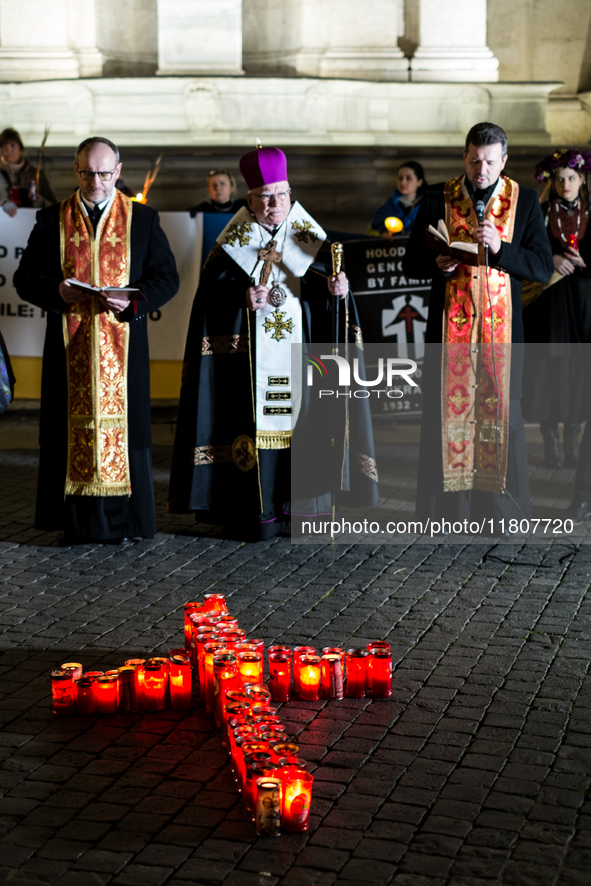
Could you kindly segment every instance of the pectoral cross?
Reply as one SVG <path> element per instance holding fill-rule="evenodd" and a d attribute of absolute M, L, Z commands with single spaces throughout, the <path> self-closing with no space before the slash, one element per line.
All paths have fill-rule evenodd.
<path fill-rule="evenodd" d="M 266 286 L 272 269 L 272 264 L 279 264 L 282 258 L 282 253 L 278 253 L 275 248 L 277 244 L 275 240 L 271 240 L 268 244 L 259 250 L 258 255 L 258 259 L 264 262 L 260 275 L 259 284 L 261 286 Z"/>

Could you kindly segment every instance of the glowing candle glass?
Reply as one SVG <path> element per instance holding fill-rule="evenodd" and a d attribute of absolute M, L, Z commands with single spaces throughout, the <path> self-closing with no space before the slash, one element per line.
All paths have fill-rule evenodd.
<path fill-rule="evenodd" d="M 280 836 L 280 831 L 281 821 L 282 784 L 280 779 L 264 776 L 256 779 L 256 804 L 255 821 L 257 834 L 268 836 Z"/>
<path fill-rule="evenodd" d="M 139 675 L 136 668 L 131 666 L 125 666 L 118 669 L 118 695 L 119 711 L 126 713 L 138 712 L 140 703 Z"/>
<path fill-rule="evenodd" d="M 300 688 L 299 693 L 301 699 L 309 701 L 318 701 L 320 696 L 321 684 L 321 658 L 315 655 L 299 655 L 300 666 L 299 671 L 299 684 Z"/>
<path fill-rule="evenodd" d="M 96 710 L 96 703 L 93 683 L 95 679 L 87 677 L 83 677 L 75 681 L 75 700 L 76 710 L 78 714 L 85 715 L 93 714 Z"/>
<path fill-rule="evenodd" d="M 233 653 L 228 652 L 220 654 L 216 654 L 213 658 L 214 686 L 214 710 L 216 726 L 222 730 L 224 723 L 224 711 L 226 690 L 235 688 L 236 681 L 239 681 L 237 661 L 236 657 Z"/>
<path fill-rule="evenodd" d="M 342 699 L 344 694 L 343 691 L 343 665 L 341 657 L 338 653 L 323 654 L 321 661 L 322 667 L 322 691 L 324 698 L 331 699 Z"/>
<path fill-rule="evenodd" d="M 271 697 L 270 689 L 263 683 L 254 683 L 248 684 L 244 684 L 244 689 L 247 695 L 251 700 L 253 704 L 260 703 L 266 703 Z"/>
<path fill-rule="evenodd" d="M 149 659 L 144 666 L 144 706 L 146 711 L 155 711 L 164 709 L 166 705 L 166 695 L 167 673 L 163 663 L 159 660 Z"/>
<path fill-rule="evenodd" d="M 346 693 L 347 697 L 358 698 L 364 698 L 366 690 L 368 663 L 369 654 L 366 648 L 352 648 L 347 651 L 346 662 L 347 660 L 347 672 Z"/>
<path fill-rule="evenodd" d="M 240 714 L 244 717 L 250 715 L 250 704 L 246 701 L 238 701 L 234 702 L 226 703 L 224 713 L 224 725 L 222 729 L 222 744 L 226 747 L 230 747 L 229 729 L 230 731 L 230 723 L 235 720 L 234 725 L 237 725 L 241 722 L 239 718 Z"/>
<path fill-rule="evenodd" d="M 137 673 L 139 694 L 139 704 L 144 705 L 144 667 L 146 660 L 144 659 L 130 659 L 125 661 L 124 666 L 129 667 L 134 667 Z"/>
<path fill-rule="evenodd" d="M 366 695 L 373 696 L 373 691 L 372 678 L 373 680 L 371 653 L 373 649 L 382 649 L 391 652 L 390 644 L 385 641 L 373 641 L 367 644 L 367 649 L 370 656 L 367 663 L 366 690 Z"/>
<path fill-rule="evenodd" d="M 205 646 L 209 643 L 213 643 L 218 642 L 217 635 L 212 632 L 199 634 L 196 638 L 195 650 L 192 659 L 193 670 L 200 687 L 201 700 L 204 704 L 205 670 Z"/>
<path fill-rule="evenodd" d="M 391 651 L 379 648 L 375 648 L 370 651 L 369 660 L 369 669 L 371 673 L 371 694 L 373 698 L 388 697 L 392 696 L 392 660 Z"/>
<path fill-rule="evenodd" d="M 186 650 L 191 648 L 191 626 L 190 615 L 202 611 L 203 603 L 197 602 L 189 602 L 184 605 L 184 624 L 185 646 Z"/>
<path fill-rule="evenodd" d="M 242 702 L 247 704 L 249 715 L 251 712 L 251 702 L 246 693 L 241 690 L 232 689 L 228 689 L 226 693 L 224 718 L 223 731 L 227 733 L 229 716 L 228 711 L 228 706 L 235 703 Z"/>
<path fill-rule="evenodd" d="M 227 628 L 220 631 L 220 639 L 230 648 L 234 650 L 236 644 L 243 641 L 246 635 L 244 630 L 233 628 Z"/>
<path fill-rule="evenodd" d="M 244 794 L 244 802 L 254 821 L 255 815 L 257 792 L 257 780 L 261 777 L 275 777 L 277 773 L 277 765 L 270 760 L 262 761 L 252 761 L 248 760 L 246 767 L 246 780 Z"/>
<path fill-rule="evenodd" d="M 241 679 L 243 683 L 263 683 L 263 662 L 262 657 L 259 653 L 253 652 L 243 652 L 237 652 L 238 658 L 238 666 Z"/>
<path fill-rule="evenodd" d="M 301 659 L 301 655 L 316 655 L 316 648 L 309 646 L 299 646 L 294 648 L 293 653 L 293 689 L 298 695 L 300 691 L 300 681 Z"/>
<path fill-rule="evenodd" d="M 97 694 L 96 687 L 96 681 L 97 677 L 104 675 L 104 671 L 100 671 L 96 670 L 97 671 L 88 671 L 83 674 L 83 678 L 87 678 L 92 679 L 93 683 L 93 690 L 95 702 L 95 707 L 96 705 Z"/>
<path fill-rule="evenodd" d="M 170 694 L 171 708 L 177 710 L 185 710 L 191 708 L 192 704 L 192 690 L 191 667 L 190 656 L 186 654 L 173 654 L 170 658 Z"/>
<path fill-rule="evenodd" d="M 96 708 L 97 712 L 102 714 L 109 713 L 116 713 L 118 710 L 118 674 L 105 674 L 97 678 L 95 683 L 96 699 Z"/>
<path fill-rule="evenodd" d="M 269 652 L 269 686 L 271 693 L 271 698 L 277 702 L 285 702 L 289 701 L 290 695 L 291 673 L 291 656 L 283 652 Z"/>
<path fill-rule="evenodd" d="M 219 614 L 228 614 L 228 609 L 226 599 L 224 595 L 220 594 L 206 594 L 204 597 L 204 605 L 207 610 L 215 612 Z"/>
<path fill-rule="evenodd" d="M 59 669 L 65 670 L 69 670 L 72 676 L 74 682 L 79 679 L 83 677 L 83 667 L 81 663 L 73 662 L 68 662 L 61 665 Z"/>
<path fill-rule="evenodd" d="M 277 645 L 273 645 L 268 648 L 268 655 L 276 653 L 281 653 L 289 655 L 291 657 L 292 652 L 291 647 L 286 645 L 278 644 Z"/>
<path fill-rule="evenodd" d="M 272 758 L 278 763 L 280 759 L 285 758 L 296 757 L 300 751 L 299 745 L 293 742 L 280 741 L 272 745 L 271 749 L 272 753 Z"/>
<path fill-rule="evenodd" d="M 227 646 L 223 643 L 217 641 L 204 644 L 204 658 L 203 671 L 204 679 L 200 688 L 201 696 L 201 700 L 205 702 L 206 712 L 211 716 L 214 712 L 214 703 L 215 693 L 213 663 L 213 659 L 216 654 L 222 654 L 230 651 Z"/>
<path fill-rule="evenodd" d="M 231 628 L 232 629 L 238 629 L 238 619 L 233 616 L 227 614 L 219 617 L 217 624 L 221 629 Z"/>
<path fill-rule="evenodd" d="M 307 831 L 309 823 L 309 815 L 312 798 L 313 776 L 305 770 L 288 767 L 285 774 L 282 816 L 283 827 L 286 832 L 295 833 Z"/>
<path fill-rule="evenodd" d="M 70 670 L 60 669 L 53 670 L 51 675 L 52 697 L 53 713 L 59 716 L 66 716 L 74 713 L 75 708 L 74 686 Z"/>
<path fill-rule="evenodd" d="M 271 755 L 268 750 L 254 751 L 244 751 L 253 743 L 249 741 L 244 741 L 239 749 L 238 763 L 240 767 L 240 773 L 243 796 L 248 809 L 248 803 L 246 797 L 246 793 L 248 789 L 247 783 L 248 769 L 253 763 L 264 762 L 269 762 L 271 759 Z"/>

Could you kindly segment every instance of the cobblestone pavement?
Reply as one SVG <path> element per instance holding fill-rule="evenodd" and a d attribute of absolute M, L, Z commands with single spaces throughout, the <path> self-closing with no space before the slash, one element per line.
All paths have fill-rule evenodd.
<path fill-rule="evenodd" d="M 557 546 L 298 546 L 282 540 L 250 546 L 198 533 L 191 518 L 167 518 L 163 506 L 169 446 L 155 451 L 160 534 L 155 539 L 126 546 L 58 547 L 55 537 L 31 529 L 37 453 L 34 449 L 0 450 L 0 587 L 1 665 L 0 883 L 72 886 L 185 886 L 189 884 L 240 886 L 325 886 L 362 883 L 404 886 L 486 886 L 517 883 L 532 886 L 589 886 L 591 855 L 591 685 L 589 676 L 591 548 Z M 258 839 L 234 788 L 226 755 L 205 711 L 54 719 L 49 700 L 49 671 L 72 658 L 105 670 L 135 656 L 165 652 L 182 641 L 182 604 L 206 591 L 224 592 L 243 629 L 270 642 L 356 645 L 380 637 L 392 642 L 395 666 L 393 699 L 284 704 L 281 714 L 315 770 L 313 813 L 308 834 Z"/>

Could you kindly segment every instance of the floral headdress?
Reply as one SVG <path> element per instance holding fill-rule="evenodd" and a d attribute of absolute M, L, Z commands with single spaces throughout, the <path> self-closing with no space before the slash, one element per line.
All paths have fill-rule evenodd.
<path fill-rule="evenodd" d="M 559 168 L 571 168 L 575 170 L 580 174 L 591 173 L 591 153 L 571 148 L 562 148 L 549 155 L 536 166 L 535 175 L 536 179 L 540 182 L 548 181 Z"/>

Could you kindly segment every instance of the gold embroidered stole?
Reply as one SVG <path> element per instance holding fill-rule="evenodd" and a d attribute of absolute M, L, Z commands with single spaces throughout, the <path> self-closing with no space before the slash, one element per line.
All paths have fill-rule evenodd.
<path fill-rule="evenodd" d="M 128 453 L 127 388 L 127 369 L 129 338 L 129 324 L 118 320 L 113 313 L 102 308 L 97 298 L 93 297 L 69 306 L 63 317 L 63 330 L 66 350 L 68 394 L 68 456 L 65 495 L 115 496 L 131 494 Z M 113 201 L 100 218 L 95 235 L 90 220 L 83 210 L 77 193 L 65 199 L 60 205 L 60 240 L 61 262 L 64 278 L 72 277 L 97 286 L 125 286 L 129 283 L 132 205 L 128 197 L 116 190 Z"/>
<path fill-rule="evenodd" d="M 447 281 L 443 322 L 442 391 L 442 442 L 444 491 L 478 490 L 500 492 L 499 476 L 505 481 L 507 471 L 509 424 L 510 349 L 512 318 L 511 285 L 509 274 L 497 268 L 488 268 L 490 303 L 487 291 L 484 250 L 481 246 L 478 268 L 461 264 Z M 446 223 L 451 241 L 474 242 L 474 231 L 478 224 L 473 204 L 463 182 L 463 176 L 445 183 Z M 490 199 L 485 209 L 485 218 L 492 220 L 503 242 L 512 242 L 519 185 L 503 175 L 499 190 Z"/>

